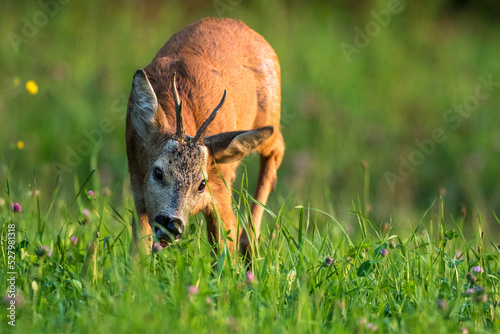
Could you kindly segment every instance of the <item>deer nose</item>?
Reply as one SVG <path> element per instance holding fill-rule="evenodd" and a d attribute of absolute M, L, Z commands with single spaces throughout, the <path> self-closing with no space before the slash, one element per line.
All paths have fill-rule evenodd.
<path fill-rule="evenodd" d="M 183 224 L 181 220 L 177 218 L 173 218 L 161 215 L 158 215 L 154 220 L 163 227 L 164 227 L 166 231 L 171 234 L 171 236 L 177 240 L 181 238 L 183 231 Z M 166 237 L 165 233 L 158 227 L 155 227 L 155 232 L 158 238 L 162 239 Z"/>

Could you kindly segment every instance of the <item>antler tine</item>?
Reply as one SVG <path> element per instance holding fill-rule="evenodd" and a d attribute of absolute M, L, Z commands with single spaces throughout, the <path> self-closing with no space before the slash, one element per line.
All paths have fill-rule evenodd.
<path fill-rule="evenodd" d="M 201 126 L 196 133 L 193 139 L 193 143 L 202 144 L 207 128 L 213 120 L 222 106 L 225 100 L 226 94 L 226 90 L 224 90 L 224 92 L 223 96 L 221 100 L 217 106 L 206 120 Z"/>
<path fill-rule="evenodd" d="M 184 140 L 185 134 L 184 130 L 182 114 L 182 101 L 180 101 L 180 100 L 176 85 L 176 74 L 175 71 L 172 77 L 172 90 L 174 98 L 175 103 L 176 117 L 176 132 L 175 137 L 181 142 L 185 141 Z"/>

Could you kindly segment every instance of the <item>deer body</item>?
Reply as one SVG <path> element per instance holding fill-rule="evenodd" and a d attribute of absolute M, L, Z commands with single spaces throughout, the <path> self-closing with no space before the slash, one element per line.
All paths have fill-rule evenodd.
<path fill-rule="evenodd" d="M 277 56 L 265 39 L 238 20 L 206 18 L 195 22 L 172 36 L 160 50 L 149 65 L 135 74 L 127 111 L 126 138 L 128 162 L 132 188 L 139 221 L 133 221 L 133 234 L 135 243 L 152 247 L 153 233 L 160 239 L 168 237 L 178 239 L 184 230 L 189 216 L 201 211 L 205 216 L 209 238 L 212 243 L 220 242 L 219 228 L 216 210 L 232 240 L 236 241 L 236 219 L 232 210 L 231 187 L 239 160 L 255 149 L 261 160 L 255 198 L 264 205 L 276 181 L 276 172 L 281 162 L 284 150 L 283 138 L 280 132 L 280 70 Z M 253 203 L 252 212 L 255 235 L 247 235 L 242 227 L 239 238 L 241 250 L 248 255 L 250 238 L 258 237 L 263 208 Z M 237 246 L 228 240 L 230 248 Z"/>

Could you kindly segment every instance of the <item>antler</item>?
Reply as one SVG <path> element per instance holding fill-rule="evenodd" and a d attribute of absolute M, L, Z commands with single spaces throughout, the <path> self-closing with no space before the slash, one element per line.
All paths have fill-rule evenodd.
<path fill-rule="evenodd" d="M 174 98 L 175 103 L 176 117 L 176 132 L 175 137 L 178 141 L 182 142 L 184 141 L 185 133 L 183 124 L 182 111 L 182 101 L 180 101 L 180 100 L 176 85 L 176 74 L 175 71 L 171 79 L 172 83 L 172 90 Z"/>
<path fill-rule="evenodd" d="M 224 93 L 222 98 L 220 102 L 207 119 L 201 126 L 197 131 L 193 139 L 192 138 L 192 142 L 198 144 L 202 144 L 208 126 L 213 120 L 222 106 L 225 100 L 226 94 L 226 90 L 224 90 Z"/>

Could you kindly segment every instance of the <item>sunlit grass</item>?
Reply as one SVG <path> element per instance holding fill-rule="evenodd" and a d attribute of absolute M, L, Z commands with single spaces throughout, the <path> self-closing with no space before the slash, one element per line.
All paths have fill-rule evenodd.
<path fill-rule="evenodd" d="M 363 332 L 420 333 L 432 329 L 441 332 L 494 332 L 500 329 L 498 301 L 499 295 L 500 252 L 491 237 L 479 231 L 468 240 L 453 219 L 428 213 L 418 221 L 409 223 L 406 235 L 392 235 L 390 225 L 379 228 L 360 211 L 351 213 L 359 220 L 360 232 L 355 237 L 346 232 L 346 225 L 327 212 L 304 206 L 287 209 L 285 203 L 277 213 L 266 208 L 268 222 L 258 246 L 258 256 L 247 266 L 237 254 L 219 253 L 213 268 L 214 254 L 196 217 L 190 220 L 189 233 L 178 242 L 138 262 L 131 261 L 129 252 L 131 207 L 112 207 L 109 193 L 90 187 L 93 174 L 75 187 L 76 199 L 69 201 L 59 198 L 56 192 L 47 211 L 39 211 L 38 197 L 50 195 L 20 196 L 7 191 L 8 202 L 0 210 L 3 220 L 1 273 L 16 272 L 16 330 L 23 332 L 82 332 L 103 333 L 111 331 L 211 332 L 215 333 L 234 332 L 290 333 L 303 332 Z M 7 230 L 11 224 L 15 224 L 15 268 L 8 269 Z M 240 205 L 239 221 L 247 221 L 246 205 Z M 252 202 L 243 187 L 235 198 Z M 0 292 L 8 291 L 7 280 L 0 280 Z M 14 199 L 22 204 L 20 213 L 10 201 Z M 1 326 L 5 330 L 10 327 L 4 317 Z M 432 230 L 432 221 L 437 222 L 438 230 Z M 439 201 L 433 204 L 441 211 Z"/>

